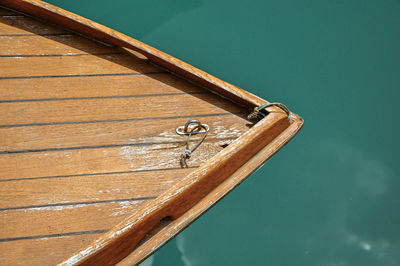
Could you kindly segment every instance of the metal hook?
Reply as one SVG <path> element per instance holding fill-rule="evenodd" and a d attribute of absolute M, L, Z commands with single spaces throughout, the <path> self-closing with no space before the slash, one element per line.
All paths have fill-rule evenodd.
<path fill-rule="evenodd" d="M 186 167 L 187 168 L 188 166 L 186 161 L 190 158 L 192 153 L 202 144 L 206 137 L 209 130 L 209 129 L 208 125 L 204 124 L 197 120 L 191 120 L 187 122 L 183 128 L 183 135 L 187 135 L 186 147 L 184 152 L 181 155 L 180 163 L 182 168 Z M 193 134 L 197 134 L 199 133 L 204 133 L 204 135 L 202 138 L 193 148 L 189 149 L 189 146 L 190 138 Z M 191 124 L 195 124 L 195 126 L 191 127 L 190 126 Z M 178 134 L 178 129 L 182 127 L 178 127 L 176 130 Z"/>
<path fill-rule="evenodd" d="M 192 135 L 198 134 L 200 133 L 204 133 L 209 131 L 209 127 L 207 124 L 201 124 L 198 120 L 189 120 L 184 126 L 180 126 L 176 128 L 176 133 L 180 135 L 189 135 L 189 129 L 192 133 Z M 195 131 L 194 129 L 195 127 L 198 128 L 198 130 L 200 126 L 200 130 Z M 201 125 L 202 125 L 206 128 L 201 127 Z M 194 126 L 190 126 L 193 124 L 195 124 Z M 197 124 L 197 127 L 196 126 Z"/>
<path fill-rule="evenodd" d="M 274 103 L 263 104 L 257 107 L 255 107 L 253 112 L 249 115 L 248 114 L 248 119 L 251 119 L 262 118 L 266 116 L 265 114 L 261 113 L 262 110 L 268 107 L 273 106 L 277 107 L 284 111 L 288 116 L 289 121 L 290 120 L 291 114 L 290 110 L 283 104 L 274 102 Z"/>

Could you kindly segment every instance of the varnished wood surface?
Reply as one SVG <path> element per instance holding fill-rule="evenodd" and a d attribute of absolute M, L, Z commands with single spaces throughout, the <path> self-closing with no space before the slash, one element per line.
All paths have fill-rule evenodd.
<path fill-rule="evenodd" d="M 238 113 L 241 109 L 211 95 L 186 95 L 162 96 L 155 98 L 151 97 L 135 97 L 88 99 L 73 100 L 49 101 L 24 102 L 3 102 L 0 108 L 0 126 L 7 126 L 44 124 L 69 123 L 97 121 L 110 121 L 132 119 L 150 119 L 176 117 L 183 115 L 211 115 L 229 112 Z M 64 116 L 67 112 L 68 116 Z"/>
<path fill-rule="evenodd" d="M 90 54 L 104 54 L 121 53 L 122 51 L 113 47 L 102 45 L 80 36 L 68 34 L 60 35 L 61 34 L 48 35 L 43 38 L 43 36 L 27 33 L 26 35 L 18 36 L 0 36 L 0 53 L 2 57 L 50 57 L 73 56 L 82 56 Z"/>
<path fill-rule="evenodd" d="M 43 236 L 40 238 L 19 240 L 17 241 L 8 241 L 0 242 L 0 253 L 2 257 L 1 264 L 4 265 L 56 265 L 60 258 L 66 257 L 70 255 L 71 250 L 75 250 L 87 245 L 101 235 L 104 231 L 98 232 L 88 232 L 79 234 L 63 235 L 53 237 L 51 236 Z"/>
<path fill-rule="evenodd" d="M 63 99 L 95 97 L 111 97 L 172 94 L 202 92 L 204 91 L 183 80 L 177 78 L 164 72 L 147 75 L 118 75 L 75 77 L 45 77 L 38 79 L 0 79 L 0 96 L 3 101 L 31 100 L 56 99 Z M 154 78 L 160 81 L 157 87 L 149 86 L 154 82 Z M 119 87 L 113 86 L 118 81 Z M 82 82 L 86 83 L 84 87 L 81 86 Z M 18 90 L 12 89 L 17 87 Z"/>
<path fill-rule="evenodd" d="M 68 123 L 25 125 L 22 131 L 20 125 L 0 127 L 0 135 L 4 137 L 0 147 L 0 153 L 21 153 L 31 151 L 49 151 L 83 149 L 83 148 L 111 146 L 134 146 L 156 144 L 174 143 L 181 145 L 186 140 L 175 133 L 174 125 L 182 125 L 187 122 L 189 118 L 199 119 L 213 128 L 206 139 L 210 140 L 223 141 L 239 137 L 247 128 L 243 123 L 238 123 L 238 116 L 228 113 L 223 113 L 212 115 L 197 115 L 167 118 L 153 119 L 132 119 L 112 121 L 106 121 L 75 123 Z M 231 130 L 227 130 L 223 125 L 227 125 Z M 132 128 L 141 128 L 132 132 Z M 199 138 L 193 136 L 194 140 Z"/>
<path fill-rule="evenodd" d="M 38 34 L 39 35 L 51 35 L 70 34 L 69 32 L 63 29 L 55 27 L 47 24 L 44 28 L 41 23 L 39 23 L 31 18 L 22 15 L 18 13 L 14 13 L 13 15 L 9 14 L 0 17 L 0 24 L 1 22 L 0 30 L 2 37 L 10 37 L 28 35 L 30 36 Z M 2 12 L 11 12 L 6 10 Z"/>
<path fill-rule="evenodd" d="M 186 63 L 137 40 L 104 26 L 75 14 L 39 0 L 0 0 L 4 5 L 27 13 L 35 17 L 50 21 L 84 35 L 88 36 L 106 43 L 135 50 L 141 53 L 154 62 L 186 78 L 204 86 L 227 97 L 237 102 L 250 107 L 258 106 L 266 102 L 266 101 L 246 91 L 236 87 Z"/>
<path fill-rule="evenodd" d="M 251 125 L 245 118 L 247 110 L 151 64 L 146 57 L 126 49 L 103 45 L 55 26 L 44 23 L 6 9 L 0 10 L 0 265 L 50 265 L 60 261 L 111 229 L 122 220 L 143 208 L 222 150 L 249 129 Z M 179 158 L 184 149 L 186 138 L 176 134 L 174 129 L 191 119 L 197 119 L 209 125 L 211 130 L 206 140 L 188 162 L 190 168 L 182 169 L 179 163 Z M 200 138 L 194 135 L 192 143 Z"/>
<path fill-rule="evenodd" d="M 82 76 L 111 75 L 122 75 L 159 72 L 154 66 L 145 61 L 138 59 L 136 60 L 131 56 L 127 54 L 119 54 L 117 55 L 87 55 L 76 57 L 72 56 L 54 57 L 42 57 L 39 61 L 37 57 L 6 57 L 2 58 L 3 65 L 0 69 L 0 73 L 2 73 L 1 79 L 12 79 L 54 77 Z M 24 68 L 24 72 L 20 71 Z"/>

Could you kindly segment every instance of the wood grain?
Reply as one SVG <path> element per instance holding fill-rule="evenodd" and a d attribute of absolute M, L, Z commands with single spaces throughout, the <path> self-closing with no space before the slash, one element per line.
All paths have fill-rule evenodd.
<path fill-rule="evenodd" d="M 164 169 L 169 168 L 180 168 L 179 158 L 185 148 L 185 142 L 180 143 L 173 143 L 149 145 L 106 147 L 79 149 L 48 151 L 26 153 L 6 154 L 0 155 L 0 164 L 1 180 L 55 176 L 76 175 L 112 172 L 138 171 Z M 198 166 L 206 161 L 223 149 L 218 142 L 209 141 L 201 145 L 188 163 L 191 167 Z"/>
<path fill-rule="evenodd" d="M 204 92 L 204 90 L 186 81 L 168 73 L 156 73 L 149 75 L 108 76 L 82 77 L 54 78 L 26 79 L 11 79 L 4 80 L 0 79 L 0 101 L 12 101 L 38 99 L 46 99 L 50 98 L 54 99 L 96 97 L 105 97 L 126 96 L 183 93 Z"/>
<path fill-rule="evenodd" d="M 141 53 L 154 62 L 186 78 L 202 85 L 244 105 L 250 105 L 251 108 L 265 103 L 266 101 L 248 92 L 236 87 L 184 62 L 137 40 L 92 21 L 62 9 L 38 0 L 1 0 L 1 3 L 10 7 L 29 14 L 36 17 L 48 20 L 82 34 L 107 43 L 122 47 L 125 47 L 137 51 Z"/>
<path fill-rule="evenodd" d="M 86 245 L 101 235 L 102 234 L 88 234 L 82 235 L 47 238 L 5 242 L 0 242 L 0 260 L 1 264 L 6 265 L 54 265 L 63 258 L 69 255 L 73 250 L 77 250 Z"/>
<path fill-rule="evenodd" d="M 143 208 L 110 230 L 92 244 L 76 253 L 67 260 L 63 261 L 60 265 L 68 265 L 78 263 L 81 265 L 96 265 L 100 263 L 104 265 L 111 265 L 117 263 L 129 254 L 150 230 L 166 217 L 170 217 L 173 220 L 177 219 L 220 184 L 233 173 L 263 147 L 270 142 L 289 126 L 289 121 L 286 114 L 278 113 L 272 113 L 260 123 L 257 124 L 224 150 L 187 176 L 173 187 L 148 204 Z"/>
<path fill-rule="evenodd" d="M 109 55 L 88 55 L 76 57 L 65 56 L 55 57 L 23 57 L 1 58 L 0 71 L 1 74 L 0 79 L 21 78 L 27 77 L 60 76 L 114 74 L 139 73 L 160 72 L 160 70 L 149 64 L 148 60 L 139 59 L 127 54 L 111 54 Z"/>
<path fill-rule="evenodd" d="M 66 205 L 50 207 L 42 207 L 0 211 L 1 226 L 0 229 L 0 242 L 15 241 L 27 241 L 23 238 L 44 238 L 51 235 L 64 234 L 100 230 L 107 230 L 127 216 L 135 212 L 145 204 L 146 200 L 126 200 L 124 201 L 105 203 L 100 203 L 73 205 Z M 5 226 L 8 224 L 13 224 L 13 226 Z"/>
<path fill-rule="evenodd" d="M 42 34 L 46 35 L 47 34 L 70 34 L 70 32 L 64 30 L 53 26 L 46 25 L 42 23 L 27 17 L 21 17 L 0 17 L 0 35 L 25 35 Z"/>
<path fill-rule="evenodd" d="M 60 178 L 43 179 L 3 182 L 0 187 L 0 194 L 2 197 L 0 200 L 0 210 L 11 208 L 27 208 L 31 206 L 51 205 L 58 204 L 96 202 L 125 199 L 128 198 L 144 198 L 155 197 L 163 192 L 177 181 L 181 179 L 193 169 L 178 169 L 158 171 L 114 174 L 109 174 L 86 176 L 76 176 Z"/>
<path fill-rule="evenodd" d="M 211 127 L 206 140 L 224 140 L 238 137 L 248 130 L 246 119 L 230 114 L 207 116 L 189 116 L 185 118 L 175 118 L 163 120 L 141 120 L 93 123 L 50 125 L 43 126 L 7 127 L 0 128 L 0 152 L 27 151 L 35 150 L 98 146 L 117 145 L 140 144 L 159 144 L 171 142 L 181 142 L 187 139 L 175 133 L 176 127 L 183 125 L 190 119 L 198 119 Z M 198 140 L 201 136 L 193 136 L 192 141 Z"/>
<path fill-rule="evenodd" d="M 9 56 L 36 56 L 36 57 L 45 55 L 49 56 L 60 55 L 68 56 L 88 54 L 107 53 L 113 53 L 122 52 L 122 50 L 99 44 L 77 35 L 63 35 L 47 36 L 45 37 L 36 35 L 28 36 L 0 36 L 0 57 Z"/>
<path fill-rule="evenodd" d="M 225 100 L 217 98 L 212 95 L 203 94 L 193 95 L 184 95 L 152 97 L 110 98 L 95 99 L 69 100 L 32 102 L 22 102 L 0 103 L 0 125 L 18 125 L 42 123 L 80 122 L 87 121 L 101 121 L 131 119 L 148 119 L 187 116 L 192 116 L 206 114 L 216 114 L 232 112 L 241 112 L 240 108 L 231 104 Z"/>

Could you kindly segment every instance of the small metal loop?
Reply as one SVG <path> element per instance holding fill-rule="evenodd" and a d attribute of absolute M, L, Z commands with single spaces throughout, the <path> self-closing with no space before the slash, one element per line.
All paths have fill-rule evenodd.
<path fill-rule="evenodd" d="M 184 126 L 180 126 L 176 128 L 176 133 L 179 135 L 186 135 L 186 137 L 191 132 L 192 135 L 201 134 L 199 133 L 204 133 L 208 132 L 210 128 L 207 124 L 201 124 L 198 120 L 189 120 Z M 201 130 L 194 130 L 195 128 L 199 129 Z M 205 126 L 203 127 L 201 127 L 201 125 Z M 195 125 L 192 124 L 197 124 L 197 126 Z"/>
<path fill-rule="evenodd" d="M 206 137 L 209 130 L 209 129 L 208 125 L 203 124 L 200 122 L 196 120 L 192 120 L 187 122 L 183 128 L 184 130 L 182 135 L 187 135 L 186 147 L 184 152 L 181 154 L 180 163 L 182 168 L 186 167 L 187 168 L 188 167 L 187 163 L 187 159 L 189 159 L 190 158 L 192 153 L 202 144 Z M 203 133 L 204 135 L 196 145 L 190 149 L 189 144 L 191 136 L 195 134 L 200 134 L 198 133 Z M 188 125 L 193 124 L 194 122 L 195 126 L 191 127 Z M 178 128 L 177 127 L 177 131 L 178 135 Z"/>
<path fill-rule="evenodd" d="M 208 132 L 207 131 L 204 125 L 202 123 L 200 127 L 204 129 L 204 135 L 200 141 L 191 149 L 190 148 L 190 153 L 192 153 L 202 144 L 206 137 Z M 189 149 L 189 147 L 188 147 L 190 140 L 190 138 L 193 133 L 193 131 L 191 132 L 189 132 L 189 134 L 187 138 L 187 140 L 186 147 L 188 151 Z"/>
<path fill-rule="evenodd" d="M 196 120 L 192 120 L 188 121 L 184 126 L 184 130 L 183 131 L 184 133 L 188 133 L 188 129 L 189 125 L 193 124 L 197 124 L 198 127 L 202 126 L 201 125 L 200 121 Z M 191 130 L 192 133 L 195 130 Z"/>
<path fill-rule="evenodd" d="M 273 103 L 264 104 L 254 108 L 254 110 L 248 117 L 248 119 L 262 118 L 265 117 L 265 114 L 261 113 L 262 110 L 268 107 L 274 106 L 279 108 L 285 112 L 288 116 L 288 118 L 289 120 L 291 116 L 291 112 L 284 104 L 275 102 Z"/>

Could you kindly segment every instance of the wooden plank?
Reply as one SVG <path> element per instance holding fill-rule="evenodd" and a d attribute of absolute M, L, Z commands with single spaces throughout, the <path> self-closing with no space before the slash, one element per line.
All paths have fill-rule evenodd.
<path fill-rule="evenodd" d="M 186 94 L 184 95 L 151 97 L 113 98 L 70 100 L 32 102 L 22 102 L 0 103 L 0 125 L 17 125 L 43 123 L 51 123 L 112 120 L 133 119 L 147 119 L 172 117 L 181 116 L 192 116 L 206 114 L 218 114 L 222 113 L 241 112 L 240 108 L 227 101 L 213 95 L 205 94 L 190 95 Z"/>
<path fill-rule="evenodd" d="M 83 149 L 63 150 L 36 152 L 9 154 L 0 154 L 0 180 L 43 177 L 58 176 L 116 172 L 133 171 L 139 171 L 174 168 L 180 168 L 179 160 L 182 153 L 185 149 L 185 143 L 175 143 L 148 145 L 105 147 Z M 189 167 L 199 166 L 223 149 L 221 146 L 222 141 L 207 141 L 198 148 L 188 162 Z"/>
<path fill-rule="evenodd" d="M 0 242 L 0 263 L 3 265 L 54 265 L 61 260 L 69 255 L 74 251 L 86 245 L 101 235 L 102 234 L 84 234 L 86 235 L 69 236 L 24 240 L 18 241 Z"/>
<path fill-rule="evenodd" d="M 68 98 L 125 96 L 167 94 L 204 92 L 204 89 L 200 88 L 189 82 L 168 73 L 157 73 L 159 74 L 145 75 L 121 76 L 72 77 L 66 78 L 17 79 L 0 80 L 0 101 L 20 100 L 43 99 L 54 98 L 52 99 Z"/>
<path fill-rule="evenodd" d="M 25 78 L 36 77 L 59 76 L 113 74 L 119 73 L 123 74 L 130 73 L 137 73 L 160 72 L 160 70 L 146 60 L 138 58 L 132 55 L 126 54 L 112 54 L 108 55 L 90 55 L 74 57 L 69 56 L 51 57 L 26 57 L 0 58 L 0 79 Z"/>
<path fill-rule="evenodd" d="M 0 57 L 9 56 L 19 56 L 52 55 L 62 55 L 67 56 L 85 54 L 120 52 L 122 51 L 116 48 L 107 46 L 76 35 L 41 36 L 37 35 L 31 36 L 13 36 L 9 37 L 0 35 Z"/>
<path fill-rule="evenodd" d="M 149 200 L 125 200 L 106 203 L 100 203 L 43 207 L 10 210 L 4 211 L 0 211 L 0 242 L 13 241 L 24 238 L 41 238 L 41 236 L 61 234 L 66 234 L 74 232 L 81 232 L 101 230 L 107 230 L 124 219 L 128 215 L 133 213 L 146 204 Z"/>
<path fill-rule="evenodd" d="M 185 77 L 225 96 L 251 108 L 258 106 L 266 102 L 266 101 L 256 96 L 233 85 L 223 81 L 182 61 L 128 36 L 92 21 L 47 3 L 36 0 L 2 0 L 2 3 L 7 6 L 32 15 L 39 18 L 42 18 L 80 33 L 106 43 L 114 44 L 114 45 L 131 49 L 141 53 L 154 62 L 173 72 Z"/>
<path fill-rule="evenodd" d="M 169 170 L 112 174 L 106 174 L 45 179 L 22 180 L 6 182 L 3 182 L 0 187 L 0 210 L 6 210 L 10 208 L 27 208 L 31 206 L 51 205 L 58 204 L 81 203 L 117 200 L 129 198 L 144 198 L 155 197 L 163 192 L 176 182 L 188 174 L 193 169 L 178 169 Z"/>
<path fill-rule="evenodd" d="M 14 17 L 0 17 L 0 35 L 24 35 L 43 34 L 47 35 L 48 34 L 69 34 L 71 33 L 60 28 L 48 25 L 42 23 L 27 17 L 21 17 L 18 16 Z"/>
<path fill-rule="evenodd" d="M 39 126 L 13 127 L 0 128 L 0 152 L 5 151 L 9 152 L 14 151 L 69 148 L 74 147 L 102 146 L 111 145 L 140 144 L 151 143 L 155 144 L 171 142 L 182 142 L 186 138 L 176 134 L 175 129 L 179 126 L 184 125 L 189 119 L 197 119 L 211 127 L 206 140 L 223 140 L 227 138 L 237 138 L 248 130 L 246 119 L 235 115 L 228 114 L 226 115 L 206 116 L 170 119 L 166 120 L 143 120 L 116 122 L 90 123 L 82 124 L 70 124 Z M 201 137 L 193 136 L 193 141 Z"/>

